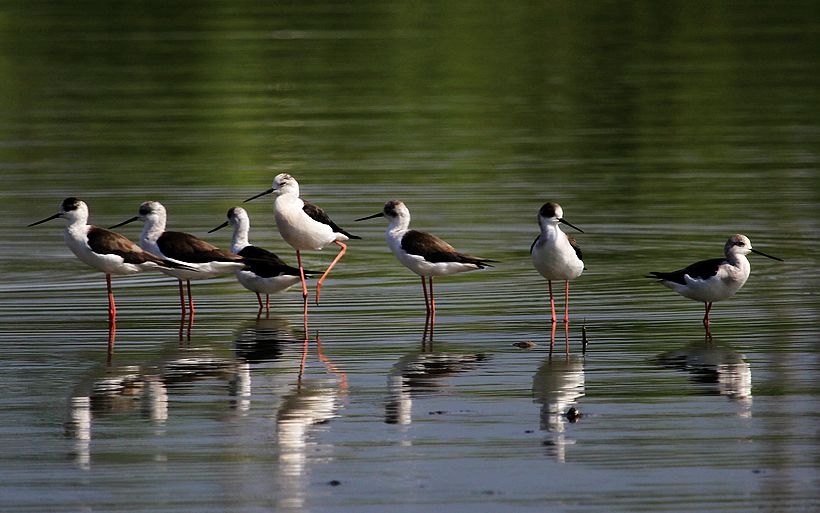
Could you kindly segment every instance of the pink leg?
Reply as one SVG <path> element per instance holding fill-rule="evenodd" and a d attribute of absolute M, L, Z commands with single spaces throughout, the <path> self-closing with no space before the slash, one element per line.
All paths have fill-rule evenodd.
<path fill-rule="evenodd" d="M 109 315 L 109 320 L 111 324 L 115 324 L 116 320 L 116 307 L 112 288 L 111 275 L 106 272 L 106 279 L 109 307 L 108 311 Z"/>
<path fill-rule="evenodd" d="M 305 276 L 300 250 L 296 251 L 297 258 L 300 274 L 302 288 L 303 300 L 303 319 L 306 339 L 307 339 L 308 319 L 308 291 Z"/>
<path fill-rule="evenodd" d="M 424 276 L 422 276 L 421 279 L 424 296 L 426 310 L 428 317 L 430 314 L 430 307 L 428 294 L 427 289 L 426 281 Z"/>
<path fill-rule="evenodd" d="M 178 281 L 179 287 L 179 293 L 180 301 L 181 313 L 183 320 L 186 316 L 186 309 L 184 291 L 183 286 L 183 282 L 180 278 Z"/>
<path fill-rule="evenodd" d="M 433 278 L 432 276 L 426 279 L 430 280 L 430 312 L 433 318 L 433 324 L 437 323 L 436 322 L 436 297 L 433 293 Z"/>
<path fill-rule="evenodd" d="M 557 322 L 555 310 L 554 299 L 553 292 L 550 279 L 549 281 L 548 279 L 548 286 L 550 298 L 551 314 L 551 318 L 553 325 Z"/>
<path fill-rule="evenodd" d="M 191 290 L 191 280 L 186 280 L 187 285 L 188 299 L 189 308 L 190 316 L 190 322 L 192 322 L 194 318 L 194 314 L 195 312 L 194 307 L 194 303 Z"/>
<path fill-rule="evenodd" d="M 708 302 L 706 303 L 705 304 L 705 315 L 703 319 L 703 323 L 707 330 L 710 326 L 710 313 L 712 306 L 712 302 Z"/>
<path fill-rule="evenodd" d="M 342 257 L 345 253 L 348 247 L 343 243 L 337 240 L 335 243 L 342 248 L 325 272 L 320 278 L 317 283 L 316 292 L 316 304 L 319 305 L 320 292 L 323 282 L 331 270 Z"/>
<path fill-rule="evenodd" d="M 567 280 L 565 283 L 566 287 L 565 292 L 565 313 L 564 322 L 565 324 L 569 322 L 568 312 L 569 292 L 569 283 Z"/>
<path fill-rule="evenodd" d="M 555 335 L 556 331 L 557 323 L 553 322 L 551 326 L 550 347 L 549 357 L 551 358 L 554 349 Z"/>
<path fill-rule="evenodd" d="M 257 320 L 259 320 L 263 311 L 263 303 L 261 298 L 261 294 L 257 292 L 256 294 L 259 306 L 257 314 Z"/>
<path fill-rule="evenodd" d="M 269 294 L 266 294 L 266 315 L 269 316 L 270 310 L 270 301 Z"/>

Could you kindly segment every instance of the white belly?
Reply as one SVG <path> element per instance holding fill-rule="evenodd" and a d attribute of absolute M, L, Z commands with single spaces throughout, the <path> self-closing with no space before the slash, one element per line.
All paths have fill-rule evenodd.
<path fill-rule="evenodd" d="M 303 202 L 297 198 L 295 203 L 292 199 L 283 196 L 276 199 L 274 206 L 274 215 L 278 231 L 286 242 L 297 250 L 319 250 L 337 240 L 346 240 L 345 236 L 337 237 L 330 226 L 315 221 L 302 210 Z"/>
<path fill-rule="evenodd" d="M 300 283 L 300 276 L 285 275 L 266 278 L 260 277 L 249 271 L 239 271 L 236 273 L 237 279 L 242 286 L 253 292 L 267 294 L 271 294 L 284 291 L 296 284 Z"/>
<path fill-rule="evenodd" d="M 574 249 L 567 240 L 562 242 L 567 246 L 563 247 L 560 240 L 557 248 L 548 244 L 544 244 L 539 242 L 533 247 L 532 257 L 532 261 L 535 268 L 542 276 L 548 280 L 571 280 L 577 278 L 582 274 L 584 265 L 582 261 L 578 259 Z"/>

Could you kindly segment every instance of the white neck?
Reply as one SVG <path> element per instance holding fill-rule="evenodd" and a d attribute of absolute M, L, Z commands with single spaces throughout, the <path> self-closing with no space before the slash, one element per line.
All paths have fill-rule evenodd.
<path fill-rule="evenodd" d="M 165 217 L 155 216 L 151 216 L 146 219 L 143 230 L 141 234 L 141 241 L 148 241 L 155 243 L 165 230 L 166 222 Z"/>
<path fill-rule="evenodd" d="M 250 227 L 250 222 L 248 219 L 238 218 L 235 220 L 232 242 L 232 252 L 237 253 L 246 247 L 251 245 L 248 238 Z"/>

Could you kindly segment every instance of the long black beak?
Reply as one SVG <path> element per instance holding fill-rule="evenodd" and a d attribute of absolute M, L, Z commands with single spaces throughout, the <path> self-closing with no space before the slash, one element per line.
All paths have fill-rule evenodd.
<path fill-rule="evenodd" d="M 137 216 L 130 218 L 122 222 L 109 227 L 109 229 L 113 229 L 133 222 L 138 220 L 140 218 Z"/>
<path fill-rule="evenodd" d="M 26 225 L 29 227 L 35 226 L 46 222 L 60 217 L 62 213 L 58 212 L 46 218 L 36 222 Z"/>
<path fill-rule="evenodd" d="M 784 262 L 784 260 L 780 258 L 770 255 L 754 249 L 751 249 L 751 252 L 768 258 L 782 262 Z"/>
<path fill-rule="evenodd" d="M 368 216 L 360 218 L 354 220 L 354 222 L 362 221 L 384 216 L 384 212 L 381 212 Z"/>
<path fill-rule="evenodd" d="M 228 226 L 229 222 L 227 221 L 224 222 L 218 226 L 208 231 L 207 233 L 212 233 L 217 231 L 227 226 Z"/>
<path fill-rule="evenodd" d="M 243 201 L 243 203 L 245 203 L 265 195 L 273 193 L 275 190 L 274 188 L 270 188 L 270 189 L 251 197 Z"/>
<path fill-rule="evenodd" d="M 573 225 L 564 219 L 559 217 L 558 222 L 564 224 L 582 233 L 586 233 L 584 231 L 577 227 Z"/>

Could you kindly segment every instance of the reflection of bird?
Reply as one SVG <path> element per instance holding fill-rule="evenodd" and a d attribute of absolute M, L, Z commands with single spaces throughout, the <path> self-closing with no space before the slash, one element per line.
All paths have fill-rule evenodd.
<path fill-rule="evenodd" d="M 472 370 L 489 359 L 486 354 L 430 353 L 424 352 L 405 355 L 396 362 L 388 376 L 388 387 L 390 394 L 386 406 L 386 413 L 385 422 L 391 424 L 409 424 L 412 419 L 411 413 L 412 397 L 425 392 L 430 392 L 443 385 L 439 380 Z"/>
<path fill-rule="evenodd" d="M 167 219 L 166 209 L 161 203 L 154 201 L 146 201 L 139 206 L 139 215 L 128 219 L 112 227 L 117 227 L 139 220 L 143 222 L 144 226 L 140 239 L 140 247 L 170 260 L 183 263 L 194 270 L 162 270 L 166 274 L 176 277 L 179 281 L 179 288 L 182 314 L 185 315 L 185 307 L 182 280 L 186 280 L 188 290 L 189 306 L 191 317 L 194 313 L 194 304 L 191 292 L 190 280 L 211 278 L 241 269 L 245 266 L 240 256 L 223 250 L 188 233 L 165 230 Z"/>
<path fill-rule="evenodd" d="M 729 238 L 724 247 L 725 258 L 719 258 L 699 261 L 684 268 L 673 272 L 651 272 L 648 277 L 658 279 L 660 283 L 687 298 L 705 303 L 705 315 L 703 319 L 704 326 L 708 329 L 710 325 L 710 313 L 713 302 L 722 300 L 731 297 L 744 285 L 750 274 L 750 264 L 745 256 L 751 252 L 779 261 L 784 260 L 753 249 L 750 241 L 745 235 L 737 234 Z"/>
<path fill-rule="evenodd" d="M 533 392 L 534 402 L 541 404 L 540 417 L 540 428 L 553 434 L 551 444 L 555 449 L 558 461 L 565 461 L 565 448 L 568 442 L 564 434 L 566 423 L 574 421 L 566 419 L 566 413 L 585 393 L 585 384 L 583 360 L 579 359 L 553 360 L 548 358 L 540 365 L 533 378 Z"/>
<path fill-rule="evenodd" d="M 320 454 L 320 445 L 310 441 L 311 430 L 317 426 L 324 425 L 333 418 L 337 416 L 339 391 L 336 384 L 320 380 L 301 383 L 284 396 L 276 418 L 277 432 L 279 473 L 278 473 L 280 490 L 276 495 L 282 508 L 302 508 L 306 499 L 307 463 L 309 454 L 314 457 Z"/>
<path fill-rule="evenodd" d="M 252 363 L 259 363 L 277 360 L 281 358 L 286 345 L 293 345 L 294 347 L 303 341 L 304 336 L 293 332 L 286 320 L 279 318 L 265 318 L 247 322 L 238 328 L 235 334 L 235 353 L 237 358 Z"/>
<path fill-rule="evenodd" d="M 699 341 L 688 346 L 661 354 L 657 358 L 658 363 L 667 367 L 680 369 L 690 373 L 695 382 L 711 385 L 705 392 L 709 394 L 719 394 L 742 403 L 750 403 L 752 398 L 752 378 L 750 365 L 744 360 L 744 356 L 726 345 L 706 344 Z"/>
<path fill-rule="evenodd" d="M 383 211 L 373 215 L 357 219 L 359 221 L 385 216 L 390 222 L 386 232 L 387 243 L 393 253 L 403 265 L 421 277 L 428 316 L 435 316 L 435 302 L 433 290 L 433 276 L 442 276 L 489 267 L 493 260 L 483 259 L 458 252 L 450 244 L 431 234 L 409 229 L 411 217 L 408 209 L 402 201 L 392 200 L 384 204 Z M 425 280 L 426 276 L 429 281 L 429 300 Z"/>
<path fill-rule="evenodd" d="M 341 248 L 338 254 L 318 281 L 316 289 L 316 301 L 318 305 L 322 283 L 331 270 L 346 252 L 347 248 L 343 241 L 360 238 L 337 226 L 321 208 L 300 198 L 299 184 L 290 174 L 280 173 L 275 177 L 271 188 L 246 200 L 247 202 L 267 194 L 274 193 L 276 197 L 274 203 L 274 216 L 278 230 L 287 243 L 291 245 L 296 251 L 299 267 L 302 271 L 301 250 L 319 250 L 333 242 Z M 305 314 L 307 307 L 307 286 L 303 276 L 302 278 L 303 296 L 305 300 Z"/>
<path fill-rule="evenodd" d="M 69 249 L 83 262 L 105 273 L 109 303 L 109 318 L 113 324 L 116 318 L 116 307 L 111 282 L 111 274 L 125 275 L 153 269 L 192 269 L 187 265 L 167 260 L 144 250 L 122 235 L 105 229 L 88 224 L 89 211 L 86 203 L 76 198 L 70 197 L 64 200 L 58 213 L 29 225 L 34 226 L 56 218 L 64 218 L 66 222 L 64 237 Z"/>
<path fill-rule="evenodd" d="M 288 265 L 275 254 L 257 246 L 252 245 L 249 240 L 250 220 L 246 210 L 240 207 L 233 207 L 227 211 L 227 221 L 208 232 L 214 232 L 230 224 L 233 228 L 233 234 L 231 250 L 245 259 L 246 266 L 236 272 L 237 279 L 244 288 L 256 293 L 261 314 L 263 307 L 269 314 L 270 310 L 269 294 L 281 292 L 300 282 L 300 269 Z M 263 306 L 261 294 L 266 294 L 266 300 Z M 305 270 L 305 275 L 316 274 L 312 271 Z"/>
<path fill-rule="evenodd" d="M 541 233 L 534 241 L 530 249 L 533 264 L 537 271 L 548 280 L 552 323 L 557 323 L 551 280 L 565 280 L 565 310 L 564 323 L 568 322 L 569 281 L 580 276 L 584 269 L 581 250 L 574 238 L 568 236 L 559 229 L 559 224 L 564 224 L 582 233 L 584 232 L 564 219 L 562 207 L 556 203 L 549 202 L 544 204 L 540 209 L 538 215 L 538 221 Z"/>

